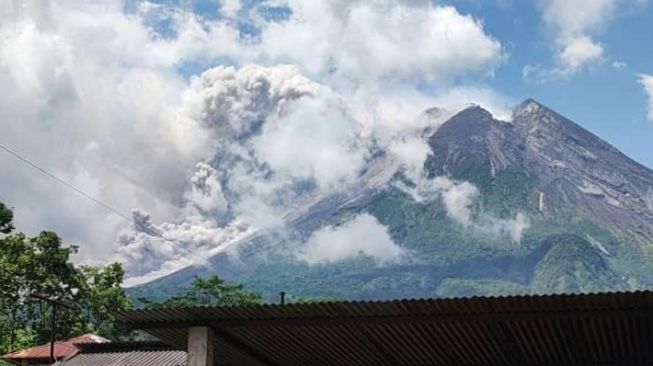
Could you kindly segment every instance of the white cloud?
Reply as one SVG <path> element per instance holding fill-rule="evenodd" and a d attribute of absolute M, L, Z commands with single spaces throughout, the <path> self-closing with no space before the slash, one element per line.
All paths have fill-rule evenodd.
<path fill-rule="evenodd" d="M 387 228 L 378 222 L 376 218 L 368 214 L 360 214 L 349 221 L 339 226 L 322 228 L 314 233 L 303 246 L 297 257 L 311 264 L 340 261 L 346 259 L 364 255 L 370 256 L 380 263 L 386 263 L 398 260 L 404 252 L 402 248 L 395 244 L 388 233 Z"/>
<path fill-rule="evenodd" d="M 614 68 L 619 70 L 622 69 L 626 68 L 628 66 L 627 63 L 620 61 L 613 61 L 612 66 Z"/>
<path fill-rule="evenodd" d="M 522 213 L 518 213 L 513 220 L 509 220 L 507 225 L 509 232 L 510 236 L 514 242 L 520 243 L 522 238 L 524 231 L 530 228 L 530 221 L 526 215 Z"/>
<path fill-rule="evenodd" d="M 560 52 L 559 57 L 561 62 L 564 66 L 564 70 L 565 70 L 571 73 L 575 72 L 588 63 L 599 60 L 603 55 L 603 47 L 586 36 L 571 39 L 566 45 L 564 49 Z"/>
<path fill-rule="evenodd" d="M 417 136 L 409 136 L 396 139 L 391 142 L 388 147 L 388 152 L 398 159 L 401 163 L 406 175 L 411 178 L 413 178 L 421 176 L 424 165 L 428 155 L 431 153 L 431 149 L 425 138 Z"/>
<path fill-rule="evenodd" d="M 241 9 L 241 1 L 239 0 L 220 0 L 221 9 L 221 13 L 225 16 L 231 18 L 237 18 L 238 14 Z"/>
<path fill-rule="evenodd" d="M 617 0 L 577 0 L 573 1 L 561 0 L 541 0 L 540 4 L 543 14 L 543 18 L 546 23 L 556 28 L 561 38 L 572 38 L 587 32 L 601 29 L 614 15 L 616 8 Z"/>
<path fill-rule="evenodd" d="M 343 185 L 349 185 L 355 181 L 361 170 L 368 154 L 360 138 L 361 126 L 351 119 L 341 107 L 341 102 L 321 99 L 313 99 L 289 104 L 287 113 L 282 117 L 274 116 L 263 128 L 261 134 L 253 141 L 256 154 L 276 172 L 296 179 L 313 180 L 324 193 L 333 190 L 342 190 Z"/>
<path fill-rule="evenodd" d="M 145 206 L 159 219 L 172 218 L 187 182 L 187 171 L 201 154 L 204 138 L 195 126 L 176 112 L 185 83 L 175 74 L 158 67 L 161 63 L 147 53 L 147 49 L 161 43 L 151 37 L 148 29 L 136 18 L 125 15 L 119 2 L 34 2 L 2 2 L 0 26 L 0 87 L 12 91 L 0 100 L 0 125 L 3 131 L 1 141 L 68 181 L 124 212 L 129 212 L 133 206 Z M 17 226 L 32 234 L 44 228 L 53 229 L 62 234 L 67 242 L 81 245 L 81 259 L 110 258 L 112 250 L 111 243 L 122 221 L 22 164 L 4 154 L 0 159 L 0 169 L 8 174 L 2 176 L 2 191 L 17 209 Z"/>
<path fill-rule="evenodd" d="M 356 1 L 344 0 L 306 2 L 299 0 L 289 0 L 282 2 L 292 10 L 291 18 L 283 22 L 262 22 L 261 49 L 265 57 L 281 60 L 300 65 L 310 73 L 320 75 L 332 72 L 352 80 L 424 78 L 434 80 L 445 80 L 464 75 L 470 72 L 491 72 L 503 57 L 500 43 L 485 33 L 482 22 L 470 16 L 460 14 L 454 7 L 393 0 Z"/>
<path fill-rule="evenodd" d="M 643 87 L 648 96 L 648 119 L 653 122 L 653 75 L 639 74 L 639 82 Z"/>
<path fill-rule="evenodd" d="M 452 113 L 449 109 L 449 104 L 439 104 L 440 101 L 431 96 L 419 92 L 413 85 L 405 83 L 382 83 L 376 82 L 362 84 L 352 91 L 348 89 L 340 92 L 346 100 L 348 108 L 355 119 L 363 126 L 365 134 L 386 143 L 399 135 L 406 136 L 412 136 L 422 133 L 424 129 L 435 128 L 442 124 Z M 440 107 L 441 113 L 424 115 L 424 111 L 435 106 Z"/>
<path fill-rule="evenodd" d="M 463 182 L 458 184 L 452 184 L 443 191 L 442 198 L 449 216 L 463 225 L 463 226 L 468 227 L 471 221 L 472 206 L 479 193 L 478 189 L 473 185 L 467 182 Z"/>
<path fill-rule="evenodd" d="M 412 186 L 401 182 L 396 183 L 397 188 L 412 196 L 414 201 L 421 203 L 431 201 L 440 197 L 445 206 L 448 216 L 465 228 L 469 227 L 472 221 L 472 210 L 474 202 L 479 195 L 478 189 L 473 185 L 467 182 L 457 182 L 443 176 L 430 179 L 424 176 L 424 172 L 420 169 L 418 177 L 409 176 Z"/>
<path fill-rule="evenodd" d="M 578 72 L 587 66 L 602 60 L 604 53 L 604 47 L 591 37 L 595 34 L 601 32 L 615 15 L 619 0 L 539 0 L 539 7 L 545 24 L 555 32 L 555 43 L 557 66 L 548 69 L 538 65 L 527 65 L 524 69 L 524 78 L 543 81 L 551 79 L 568 77 Z"/>

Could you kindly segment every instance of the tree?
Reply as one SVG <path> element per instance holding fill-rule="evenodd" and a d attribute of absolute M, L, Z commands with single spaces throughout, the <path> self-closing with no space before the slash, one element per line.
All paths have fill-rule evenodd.
<path fill-rule="evenodd" d="M 13 233 L 13 213 L 0 202 L 0 227 L 6 236 L 0 239 L 0 355 L 23 347 L 47 342 L 50 337 L 50 322 L 52 315 L 52 309 L 41 301 L 30 297 L 30 294 L 41 294 L 72 305 L 73 309 L 62 309 L 57 312 L 56 339 L 66 339 L 83 333 L 92 332 L 111 339 L 120 339 L 130 334 L 116 327 L 111 316 L 112 311 L 131 308 L 131 304 L 121 287 L 124 274 L 120 264 L 115 263 L 102 268 L 74 265 L 71 261 L 71 255 L 77 251 L 73 248 L 64 246 L 56 233 L 45 231 L 32 239 L 21 233 Z"/>
<path fill-rule="evenodd" d="M 147 308 L 193 307 L 198 306 L 223 306 L 246 305 L 252 305 L 261 304 L 262 298 L 260 294 L 253 292 L 246 291 L 244 284 L 231 284 L 222 279 L 217 276 L 212 276 L 207 278 L 202 278 L 196 277 L 185 294 L 171 297 L 161 302 L 157 302 L 144 298 L 139 298 L 139 301 Z"/>
<path fill-rule="evenodd" d="M 8 234 L 13 231 L 14 228 L 12 224 L 13 218 L 13 213 L 10 209 L 6 207 L 4 203 L 0 202 L 0 233 L 4 234 Z"/>
<path fill-rule="evenodd" d="M 300 296 L 293 296 L 289 295 L 286 299 L 288 304 L 310 304 L 325 303 L 345 301 L 341 298 L 337 297 L 324 296 L 320 297 Z"/>
<path fill-rule="evenodd" d="M 109 339 L 120 340 L 127 338 L 131 338 L 131 332 L 121 327 L 116 324 L 111 313 L 118 310 L 126 310 L 132 308 L 132 303 L 121 287 L 124 277 L 124 271 L 120 263 L 112 263 L 103 268 L 88 266 L 84 266 L 80 267 L 80 272 L 83 278 L 82 289 L 85 313 L 85 322 L 83 322 L 83 328 L 79 329 L 77 333 L 92 333 L 97 334 Z"/>
<path fill-rule="evenodd" d="M 37 299 L 30 298 L 29 294 L 41 294 L 55 298 L 61 301 L 76 304 L 80 303 L 85 294 L 78 291 L 83 281 L 77 269 L 70 261 L 71 248 L 62 247 L 60 238 L 53 232 L 42 232 L 37 237 L 29 238 L 20 233 L 7 236 L 0 243 L 0 297 L 3 311 L 8 317 L 13 325 L 9 335 L 10 343 L 14 341 L 16 333 L 20 328 L 28 329 L 34 332 L 37 342 L 46 342 L 50 337 L 49 321 L 52 315 L 52 310 Z M 59 313 L 60 325 L 57 334 L 60 338 L 69 337 L 73 332 L 74 328 L 80 321 L 72 312 L 65 310 Z"/>

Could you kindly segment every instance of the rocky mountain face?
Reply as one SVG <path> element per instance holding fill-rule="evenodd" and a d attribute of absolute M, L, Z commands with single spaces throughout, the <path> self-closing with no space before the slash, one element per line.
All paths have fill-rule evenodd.
<path fill-rule="evenodd" d="M 602 221 L 634 230 L 640 227 L 651 233 L 653 219 L 650 198 L 653 181 L 653 172 L 630 159 L 610 145 L 579 126 L 534 101 L 528 100 L 515 109 L 513 123 L 507 123 L 494 120 L 490 114 L 479 107 L 469 108 L 456 116 L 433 136 L 430 141 L 434 153 L 429 162 L 433 174 L 458 175 L 463 169 L 471 170 L 474 175 L 489 174 L 492 179 L 496 177 L 497 172 L 520 171 L 537 180 L 538 198 L 538 209 L 542 212 L 573 208 Z"/>
<path fill-rule="evenodd" d="M 281 290 L 296 296 L 356 299 L 383 299 L 401 297 L 465 296 L 529 293 L 582 292 L 651 288 L 653 282 L 653 171 L 635 162 L 598 137 L 533 100 L 527 100 L 515 108 L 511 122 L 499 121 L 480 107 L 470 107 L 454 116 L 427 138 L 431 153 L 423 167 L 429 180 L 445 177 L 453 182 L 468 182 L 478 190 L 478 197 L 471 206 L 470 226 L 453 218 L 443 195 L 431 200 L 417 200 L 398 184 L 407 181 L 390 157 L 381 155 L 371 161 L 360 187 L 347 194 L 317 199 L 296 210 L 286 218 L 288 230 L 259 232 L 241 243 L 238 257 L 220 254 L 211 259 L 209 268 L 191 267 L 144 285 L 129 289 L 132 296 L 164 296 L 181 290 L 197 275 L 206 275 L 212 272 L 231 280 L 238 280 L 272 298 Z M 361 213 L 372 215 L 387 228 L 392 240 L 411 254 L 402 260 L 380 265 L 365 255 L 326 264 L 310 265 L 288 254 L 290 249 L 324 226 L 341 224 Z M 501 234 L 517 215 L 525 218 L 517 241 Z"/>

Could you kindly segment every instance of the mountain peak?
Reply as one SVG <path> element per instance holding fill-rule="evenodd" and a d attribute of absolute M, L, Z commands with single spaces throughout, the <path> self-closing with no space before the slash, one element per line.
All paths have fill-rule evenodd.
<path fill-rule="evenodd" d="M 469 104 L 466 108 L 461 111 L 456 115 L 452 118 L 460 119 L 461 118 L 474 118 L 480 121 L 489 120 L 493 120 L 493 115 L 487 110 L 477 104 Z"/>
<path fill-rule="evenodd" d="M 545 106 L 537 101 L 530 98 L 525 100 L 514 108 L 513 115 L 514 117 L 521 116 L 521 117 L 525 116 L 541 114 L 543 112 L 547 112 L 551 110 Z"/>
<path fill-rule="evenodd" d="M 532 98 L 528 98 L 526 99 L 520 103 L 520 105 L 537 104 L 535 105 L 543 106 L 543 104 Z"/>
<path fill-rule="evenodd" d="M 466 139 L 473 135 L 484 139 L 489 137 L 488 130 L 491 126 L 495 126 L 497 123 L 490 112 L 477 105 L 473 104 L 462 110 L 448 120 L 437 130 L 436 134 L 443 135 L 458 136 L 461 138 Z M 432 139 L 435 135 L 434 133 L 431 137 Z"/>

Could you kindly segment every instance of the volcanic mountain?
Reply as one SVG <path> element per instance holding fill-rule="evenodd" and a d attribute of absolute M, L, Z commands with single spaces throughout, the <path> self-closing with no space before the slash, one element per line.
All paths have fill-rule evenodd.
<path fill-rule="evenodd" d="M 180 291 L 197 275 L 217 274 L 227 279 L 240 281 L 272 298 L 281 290 L 298 297 L 320 297 L 368 300 L 407 297 L 463 296 L 532 293 L 581 292 L 628 290 L 653 287 L 653 171 L 632 160 L 603 140 L 562 116 L 533 100 L 526 100 L 514 109 L 511 121 L 501 121 L 479 106 L 470 106 L 449 119 L 434 132 L 425 132 L 431 152 L 423 167 L 426 181 L 467 182 L 477 197 L 469 206 L 469 222 L 456 221 L 443 194 L 423 201 L 414 197 L 420 185 L 399 172 L 392 160 L 382 154 L 371 161 L 359 187 L 349 193 L 325 197 L 308 203 L 286 217 L 287 229 L 283 232 L 261 231 L 240 243 L 238 255 L 219 254 L 210 259 L 210 266 L 194 266 L 129 290 L 133 296 L 159 297 Z M 380 263 L 363 254 L 344 260 L 318 264 L 310 264 L 288 253 L 293 246 L 325 227 L 343 225 L 354 216 L 362 214 L 371 215 L 386 228 L 391 239 L 407 253 L 401 260 Z"/>

